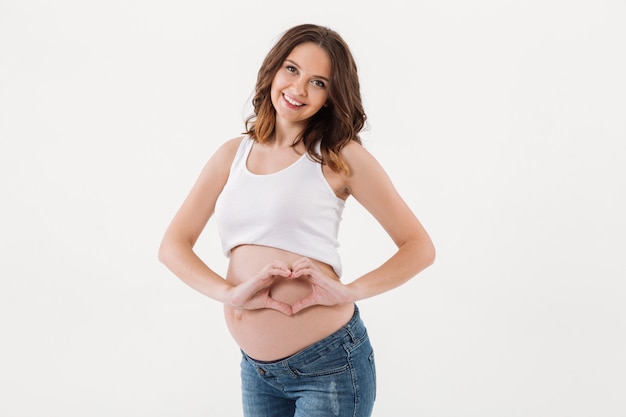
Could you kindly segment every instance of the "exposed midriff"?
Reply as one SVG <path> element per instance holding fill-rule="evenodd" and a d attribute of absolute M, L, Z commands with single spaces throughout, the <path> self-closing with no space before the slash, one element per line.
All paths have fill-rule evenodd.
<path fill-rule="evenodd" d="M 311 345 L 336 331 L 349 321 L 353 314 L 354 308 L 353 303 L 334 306 L 312 306 L 294 315 L 289 316 L 275 310 L 269 309 L 246 310 L 225 306 L 224 311 L 227 326 L 235 341 L 246 354 L 258 360 L 269 361 L 287 357 Z M 278 260 L 291 265 L 303 256 L 276 248 L 254 245 L 241 245 L 231 251 L 226 280 L 234 284 L 241 283 L 257 274 L 269 263 Z M 274 299 L 291 304 L 306 296 L 311 291 L 311 287 L 305 277 L 295 279 L 279 278 L 271 288 L 271 295 Z M 323 263 L 312 260 L 321 271 L 334 279 L 339 280 L 331 267 Z"/>

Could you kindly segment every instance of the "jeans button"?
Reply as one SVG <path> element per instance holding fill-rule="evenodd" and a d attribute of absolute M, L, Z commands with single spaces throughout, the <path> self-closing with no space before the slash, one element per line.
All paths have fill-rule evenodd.
<path fill-rule="evenodd" d="M 262 368 L 257 368 L 257 370 L 258 374 L 262 376 L 265 375 L 266 371 Z"/>

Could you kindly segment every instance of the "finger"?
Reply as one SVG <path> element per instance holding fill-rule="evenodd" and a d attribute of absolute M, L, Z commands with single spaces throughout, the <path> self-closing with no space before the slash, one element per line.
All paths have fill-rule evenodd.
<path fill-rule="evenodd" d="M 295 267 L 290 276 L 292 278 L 298 278 L 304 276 L 310 276 L 316 273 L 316 271 L 310 268 L 305 268 L 295 269 Z"/>
<path fill-rule="evenodd" d="M 266 281 L 273 278 L 277 276 L 287 277 L 291 276 L 291 270 L 285 267 L 269 265 L 263 269 L 257 276 L 257 280 Z"/>
<path fill-rule="evenodd" d="M 291 270 L 290 266 L 286 263 L 282 261 L 278 260 L 274 260 L 270 265 L 274 268 L 277 268 L 289 271 L 290 270 Z"/>
<path fill-rule="evenodd" d="M 252 286 L 250 281 L 243 283 L 234 288 L 229 303 L 237 307 L 242 307 L 249 303 L 263 288 L 260 285 Z"/>
<path fill-rule="evenodd" d="M 238 305 L 244 304 L 249 300 L 262 291 L 267 290 L 272 284 L 276 276 L 275 275 L 271 275 L 265 278 L 263 277 L 257 277 L 241 283 L 235 287 L 233 289 L 232 301 Z"/>
<path fill-rule="evenodd" d="M 292 272 L 290 269 L 280 268 L 270 268 L 267 272 L 267 277 L 264 278 L 267 279 L 268 277 L 277 276 L 287 277 L 291 276 Z"/>
<path fill-rule="evenodd" d="M 292 276 L 297 277 L 305 275 L 311 275 L 315 274 L 319 272 L 319 270 L 309 259 L 298 264 L 294 264 L 292 271 Z"/>
<path fill-rule="evenodd" d="M 310 295 L 298 301 L 291 305 L 291 310 L 293 315 L 294 315 L 303 310 L 316 304 L 317 304 L 314 297 Z"/>
<path fill-rule="evenodd" d="M 270 297 L 267 301 L 266 307 L 269 308 L 276 310 L 288 316 L 292 316 L 292 306 L 288 304 L 274 299 Z"/>
<path fill-rule="evenodd" d="M 279 260 L 274 260 L 269 266 L 273 269 L 281 270 L 287 272 L 291 272 L 292 268 L 288 264 L 284 262 Z"/>
<path fill-rule="evenodd" d="M 292 264 L 292 270 L 305 268 L 309 268 L 314 266 L 312 262 L 309 258 L 304 257 L 297 260 L 297 261 Z"/>

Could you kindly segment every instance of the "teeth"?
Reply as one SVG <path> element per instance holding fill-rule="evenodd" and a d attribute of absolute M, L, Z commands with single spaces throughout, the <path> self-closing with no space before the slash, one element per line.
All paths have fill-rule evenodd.
<path fill-rule="evenodd" d="M 284 98 L 291 104 L 295 106 L 302 106 L 303 104 L 291 98 L 286 95 L 284 95 Z"/>

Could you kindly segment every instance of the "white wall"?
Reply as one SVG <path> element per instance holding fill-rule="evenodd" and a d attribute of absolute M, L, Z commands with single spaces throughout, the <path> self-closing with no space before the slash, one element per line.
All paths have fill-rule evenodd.
<path fill-rule="evenodd" d="M 363 95 L 370 122 L 364 143 L 384 166 L 432 235 L 438 249 L 437 263 L 404 287 L 360 304 L 378 355 L 379 390 L 376 417 L 624 416 L 626 412 L 626 260 L 626 155 L 623 149 L 626 138 L 626 4 L 622 1 L 325 1 L 310 2 L 229 0 L 218 6 L 206 1 L 70 1 L 0 0 L 0 352 L 0 415 L 13 417 L 130 416 L 239 416 L 238 352 L 222 321 L 220 306 L 183 285 L 157 261 L 156 252 L 162 233 L 205 161 L 221 142 L 240 133 L 259 64 L 280 33 L 296 23 L 313 22 L 334 27 L 349 41 L 360 67 Z M 347 281 L 378 264 L 393 251 L 390 241 L 354 202 L 349 203 L 341 236 Z M 225 266 L 211 222 L 197 249 L 220 272 Z"/>

